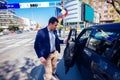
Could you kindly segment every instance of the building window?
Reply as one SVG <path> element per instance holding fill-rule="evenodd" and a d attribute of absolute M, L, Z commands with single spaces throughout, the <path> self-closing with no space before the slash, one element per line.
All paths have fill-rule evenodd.
<path fill-rule="evenodd" d="M 107 19 L 108 17 L 108 15 L 104 15 L 104 19 Z"/>
<path fill-rule="evenodd" d="M 104 6 L 104 10 L 108 10 L 108 7 L 106 6 Z"/>
<path fill-rule="evenodd" d="M 106 18 L 109 16 L 105 15 L 103 16 Z"/>
<path fill-rule="evenodd" d="M 99 6 L 100 9 L 102 9 L 102 6 Z"/>
<path fill-rule="evenodd" d="M 94 0 L 93 5 L 95 8 L 96 6 L 96 2 Z"/>
<path fill-rule="evenodd" d="M 109 12 L 107 11 L 106 9 L 104 12 L 105 14 Z"/>
<path fill-rule="evenodd" d="M 99 6 L 102 6 L 102 2 L 99 2 Z"/>
<path fill-rule="evenodd" d="M 107 5 L 108 4 L 105 0 L 105 5 Z"/>
<path fill-rule="evenodd" d="M 111 12 L 113 15 L 114 11 L 115 10 L 110 10 L 110 14 Z"/>
<path fill-rule="evenodd" d="M 110 18 L 113 18 L 113 15 L 110 15 Z"/>
<path fill-rule="evenodd" d="M 102 10 L 102 6 L 99 6 L 98 9 L 100 12 Z"/>

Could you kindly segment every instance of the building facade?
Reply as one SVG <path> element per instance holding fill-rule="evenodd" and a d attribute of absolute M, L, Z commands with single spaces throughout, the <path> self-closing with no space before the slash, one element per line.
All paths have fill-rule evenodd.
<path fill-rule="evenodd" d="M 7 1 L 5 0 L 0 0 L 0 28 L 8 28 L 8 26 L 13 25 L 17 25 L 16 18 L 15 11 L 11 9 L 7 9 L 4 7 L 7 7 L 3 4 L 7 4 Z"/>
<path fill-rule="evenodd" d="M 16 20 L 16 16 L 14 10 L 6 9 L 2 10 L 0 10 L 0 27 L 3 28 L 7 28 L 11 25 L 18 25 Z"/>
<path fill-rule="evenodd" d="M 118 14 L 114 9 L 112 5 L 108 3 L 104 0 L 91 0 L 90 3 L 91 7 L 93 7 L 96 12 L 100 14 L 100 22 L 103 23 L 109 23 L 113 22 L 118 18 L 120 18 L 120 14 L 119 16 Z"/>
<path fill-rule="evenodd" d="M 68 10 L 68 14 L 65 18 L 65 21 L 68 22 L 80 22 L 81 20 L 81 10 L 80 6 L 81 4 L 79 0 L 65 0 L 64 5 L 64 7 Z"/>
<path fill-rule="evenodd" d="M 66 26 L 80 27 L 81 17 L 81 8 L 82 0 L 65 0 L 64 3 L 63 7 L 64 6 L 68 11 L 68 15 L 64 18 L 64 23 L 69 24 Z"/>
<path fill-rule="evenodd" d="M 25 30 L 35 29 L 36 28 L 36 24 L 38 24 L 34 21 L 30 20 L 30 19 L 18 16 L 17 16 L 16 20 L 19 27 L 19 29 L 23 30 L 27 31 Z"/>

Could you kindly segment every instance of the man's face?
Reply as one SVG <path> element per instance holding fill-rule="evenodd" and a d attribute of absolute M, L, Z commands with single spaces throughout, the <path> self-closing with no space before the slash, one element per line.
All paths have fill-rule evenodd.
<path fill-rule="evenodd" d="M 59 22 L 56 22 L 52 23 L 54 24 L 50 23 L 51 25 L 51 30 L 56 30 L 58 23 Z"/>

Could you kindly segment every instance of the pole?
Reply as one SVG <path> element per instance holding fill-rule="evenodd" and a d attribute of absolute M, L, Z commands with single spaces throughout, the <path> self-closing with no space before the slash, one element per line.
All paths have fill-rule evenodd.
<path fill-rule="evenodd" d="M 63 18 L 63 37 L 65 37 L 65 24 L 64 15 Z M 61 5 L 64 10 L 64 1 L 66 0 L 63 0 L 61 1 L 62 5 Z"/>

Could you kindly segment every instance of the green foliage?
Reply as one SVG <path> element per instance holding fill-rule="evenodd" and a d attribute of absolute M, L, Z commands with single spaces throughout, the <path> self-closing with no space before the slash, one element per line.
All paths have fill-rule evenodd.
<path fill-rule="evenodd" d="M 115 20 L 114 23 L 120 23 L 120 18 L 119 18 Z"/>
<path fill-rule="evenodd" d="M 106 3 L 112 4 L 112 5 L 118 14 L 120 15 L 120 0 L 105 0 L 108 2 Z"/>
<path fill-rule="evenodd" d="M 0 32 L 4 31 L 3 30 L 3 28 L 0 28 Z"/>
<path fill-rule="evenodd" d="M 10 30 L 14 31 L 19 30 L 19 26 L 12 25 L 10 26 L 9 26 L 8 30 Z"/>

